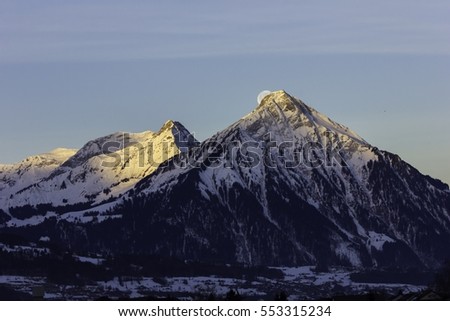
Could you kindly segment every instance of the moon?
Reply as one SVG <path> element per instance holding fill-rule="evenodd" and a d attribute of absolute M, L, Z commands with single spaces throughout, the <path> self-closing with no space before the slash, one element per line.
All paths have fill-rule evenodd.
<path fill-rule="evenodd" d="M 271 93 L 272 92 L 268 90 L 264 90 L 262 91 L 258 94 L 257 99 L 258 105 L 260 104 L 264 97 L 265 97 Z"/>

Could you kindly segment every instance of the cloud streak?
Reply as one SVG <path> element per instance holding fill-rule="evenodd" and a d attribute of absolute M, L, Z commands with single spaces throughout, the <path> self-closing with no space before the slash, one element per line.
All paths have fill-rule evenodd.
<path fill-rule="evenodd" d="M 73 1 L 57 2 L 44 0 L 34 7 L 15 1 L 5 1 L 0 6 L 0 62 L 66 61 L 131 60 L 139 59 L 172 58 L 279 53 L 299 54 L 306 53 L 332 54 L 355 53 L 450 54 L 450 23 L 446 16 L 450 5 L 443 1 L 395 1 L 380 1 L 376 2 L 347 0 L 338 2 L 334 1 L 248 1 L 244 3 L 232 1 L 218 3 L 203 1 L 173 1 L 155 2 L 129 1 L 125 2 L 111 1 Z"/>

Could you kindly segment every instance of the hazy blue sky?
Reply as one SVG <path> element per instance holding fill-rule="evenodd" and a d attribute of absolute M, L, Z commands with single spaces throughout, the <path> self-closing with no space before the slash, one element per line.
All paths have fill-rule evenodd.
<path fill-rule="evenodd" d="M 179 120 L 201 140 L 225 127 L 256 107 L 256 96 L 263 89 L 284 89 L 334 119 L 352 128 L 373 145 L 396 153 L 425 173 L 450 183 L 450 1 L 367 1 L 355 0 L 333 1 L 84 1 L 16 1 L 0 0 L 0 163 L 16 162 L 28 155 L 48 151 L 56 147 L 81 147 L 87 140 L 117 131 L 158 130 L 167 119 Z"/>

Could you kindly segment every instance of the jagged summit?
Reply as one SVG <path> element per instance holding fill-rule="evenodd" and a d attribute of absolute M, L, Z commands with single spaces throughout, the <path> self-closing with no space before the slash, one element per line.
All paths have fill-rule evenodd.
<path fill-rule="evenodd" d="M 51 167 L 47 166 L 47 170 L 37 177 L 34 173 L 36 166 L 31 166 L 22 172 L 30 172 L 29 176 L 37 179 L 24 180 L 13 189 L 7 187 L 2 182 L 17 182 L 10 174 L 15 171 L 10 171 L 1 177 L 2 170 L 0 166 L 0 190 L 5 186 L 5 195 L 0 202 L 0 209 L 6 209 L 13 207 L 43 203 L 50 203 L 56 206 L 86 202 L 95 203 L 119 196 L 141 179 L 150 174 L 164 161 L 183 151 L 196 141 L 189 132 L 181 123 L 169 119 L 158 132 L 147 131 L 136 133 L 117 132 L 88 141 L 79 151 L 60 149 L 46 155 L 58 155 L 60 161 L 53 161 Z"/>
<path fill-rule="evenodd" d="M 278 90 L 276 91 L 272 91 L 268 94 L 263 97 L 260 104 L 258 105 L 264 105 L 264 103 L 268 100 L 273 100 L 279 102 L 292 98 L 285 90 Z"/>
<path fill-rule="evenodd" d="M 181 152 L 185 152 L 191 147 L 198 143 L 193 134 L 192 134 L 186 129 L 184 125 L 177 121 L 171 120 L 167 120 L 158 132 L 158 135 L 164 135 L 164 133 L 168 133 L 169 137 L 173 137 L 174 143 L 179 148 Z"/>
<path fill-rule="evenodd" d="M 177 127 L 177 126 L 179 123 L 175 121 L 169 119 L 169 120 L 166 121 L 163 125 L 158 132 L 162 132 L 166 130 L 171 129 L 175 127 Z"/>
<path fill-rule="evenodd" d="M 178 127 L 185 128 L 179 121 L 174 121 L 176 120 L 168 119 L 163 125 L 159 131 L 162 131 L 168 128 Z"/>
<path fill-rule="evenodd" d="M 369 145 L 363 138 L 349 128 L 330 119 L 330 118 L 307 105 L 301 100 L 292 96 L 283 90 L 279 90 L 270 93 L 264 97 L 259 105 L 250 113 L 243 118 L 246 122 L 244 126 L 249 126 L 249 122 L 254 122 L 263 119 L 265 123 L 274 123 L 269 127 L 284 127 L 293 130 L 298 130 L 310 138 L 312 134 L 308 128 L 313 130 L 315 137 L 314 141 L 321 141 L 321 137 L 325 136 L 325 132 L 330 132 L 336 135 L 338 140 L 349 138 L 358 143 L 364 145 Z M 257 128 L 258 123 L 251 126 Z"/>
<path fill-rule="evenodd" d="M 158 134 L 159 134 L 165 131 L 171 130 L 172 133 L 184 133 L 188 132 L 188 131 L 184 125 L 177 121 L 171 120 L 167 120 L 163 125 L 158 132 Z"/>

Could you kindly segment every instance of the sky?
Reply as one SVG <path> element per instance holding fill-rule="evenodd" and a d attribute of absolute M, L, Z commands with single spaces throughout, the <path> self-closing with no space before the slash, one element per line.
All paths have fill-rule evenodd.
<path fill-rule="evenodd" d="M 0 163 L 16 162 L 30 155 L 46 152 L 58 147 L 79 148 L 89 140 L 118 131 L 137 132 L 148 130 L 157 131 L 167 119 L 178 120 L 201 140 L 228 126 L 256 107 L 256 97 L 260 91 L 283 89 L 333 119 L 351 128 L 373 145 L 397 154 L 424 173 L 450 183 L 450 18 L 450 2 L 433 0 L 423 1 L 364 1 L 358 0 L 324 1 L 285 0 L 277 1 L 164 1 L 38 0 L 18 1 L 0 0 Z"/>

